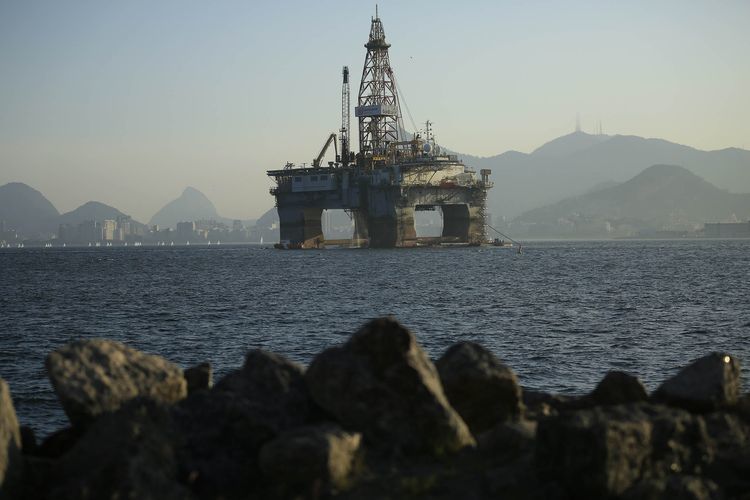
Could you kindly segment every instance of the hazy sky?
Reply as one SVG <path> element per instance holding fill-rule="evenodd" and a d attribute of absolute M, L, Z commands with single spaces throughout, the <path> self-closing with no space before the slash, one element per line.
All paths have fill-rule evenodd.
<path fill-rule="evenodd" d="M 63 213 L 91 199 L 109 203 L 143 221 L 190 184 L 207 194 L 225 217 L 255 218 L 273 204 L 264 170 L 281 167 L 285 161 L 310 162 L 330 132 L 340 127 L 340 75 L 342 64 L 350 65 L 355 97 L 375 2 L 333 1 L 300 2 L 198 1 L 68 1 L 0 0 L 0 184 L 19 180 L 41 190 Z M 555 137 L 572 131 L 579 111 L 584 130 L 592 131 L 600 118 L 605 132 L 658 137 L 704 149 L 750 146 L 750 1 L 441 1 L 409 2 L 379 1 L 379 10 L 391 48 L 391 63 L 415 121 L 433 120 L 438 141 L 453 150 L 487 157 L 511 149 L 529 151 Z"/>

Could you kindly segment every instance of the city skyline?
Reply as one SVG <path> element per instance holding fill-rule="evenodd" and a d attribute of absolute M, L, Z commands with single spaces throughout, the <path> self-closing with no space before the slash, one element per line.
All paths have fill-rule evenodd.
<path fill-rule="evenodd" d="M 140 2 L 107 6 L 91 2 L 25 4 L 11 2 L 0 5 L 0 60 L 7 73 L 0 86 L 0 184 L 19 180 L 42 190 L 63 213 L 91 199 L 100 199 L 144 221 L 190 184 L 204 191 L 226 218 L 256 218 L 273 204 L 265 171 L 282 166 L 285 161 L 310 162 L 330 132 L 339 129 L 340 69 L 348 64 L 356 87 L 364 58 L 364 44 L 374 5 L 327 2 L 313 6 L 297 3 L 275 6 L 226 2 L 211 4 L 165 2 L 156 5 Z M 418 126 L 426 119 L 434 121 L 438 141 L 455 151 L 484 157 L 510 150 L 530 151 L 549 140 L 574 130 L 579 112 L 583 131 L 607 133 L 658 137 L 706 150 L 750 146 L 750 103 L 743 90 L 750 87 L 750 70 L 746 65 L 749 36 L 743 27 L 750 5 L 731 1 L 718 6 L 689 2 L 632 3 L 626 6 L 584 2 L 524 5 L 484 2 L 468 4 L 378 2 L 405 106 Z"/>

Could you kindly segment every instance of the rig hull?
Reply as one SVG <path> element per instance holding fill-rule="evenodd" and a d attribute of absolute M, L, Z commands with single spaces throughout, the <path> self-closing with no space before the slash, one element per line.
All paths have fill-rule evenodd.
<path fill-rule="evenodd" d="M 354 222 L 353 244 L 379 248 L 395 248 L 419 246 L 414 221 L 414 211 L 440 209 L 443 215 L 443 229 L 441 238 L 432 243 L 443 241 L 451 243 L 479 244 L 485 241 L 485 203 L 488 180 L 479 180 L 459 162 L 455 161 L 430 161 L 415 165 L 394 165 L 365 172 L 355 167 L 329 167 L 310 169 L 289 169 L 268 172 L 277 182 L 277 187 L 273 189 L 280 221 L 280 239 L 287 248 L 320 248 L 325 246 L 321 217 L 324 209 L 342 209 L 349 212 Z M 325 183 L 319 181 L 323 176 Z"/>

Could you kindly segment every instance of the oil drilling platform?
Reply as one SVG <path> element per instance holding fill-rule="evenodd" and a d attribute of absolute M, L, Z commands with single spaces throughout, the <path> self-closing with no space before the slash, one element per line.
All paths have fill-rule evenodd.
<path fill-rule="evenodd" d="M 444 154 L 436 143 L 428 121 L 423 134 L 408 135 L 404 130 L 395 77 L 389 61 L 389 45 L 386 41 L 382 23 L 377 14 L 372 20 L 355 113 L 358 122 L 359 152 L 355 154 L 350 145 L 350 100 L 348 67 L 343 67 L 342 103 L 342 122 L 338 137 L 332 132 L 310 166 L 287 163 L 285 168 L 266 172 L 277 183 L 270 193 L 275 196 L 280 225 L 280 247 L 285 248 L 318 248 L 326 246 L 321 221 L 323 209 L 344 209 L 354 221 L 352 245 L 379 248 L 410 247 L 426 243 L 426 239 L 417 238 L 414 220 L 415 210 L 441 210 L 443 217 L 442 236 L 429 239 L 430 244 L 455 244 L 478 245 L 486 241 L 486 191 L 493 186 L 489 180 L 490 170 L 480 170 L 480 177 L 453 154 Z M 336 150 L 336 160 L 320 165 L 331 143 Z"/>

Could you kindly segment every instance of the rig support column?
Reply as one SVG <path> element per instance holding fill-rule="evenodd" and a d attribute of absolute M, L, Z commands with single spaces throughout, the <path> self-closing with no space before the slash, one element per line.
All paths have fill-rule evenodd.
<path fill-rule="evenodd" d="M 323 246 L 324 242 L 321 220 L 323 208 L 312 206 L 305 207 L 299 206 L 291 206 L 287 207 L 278 207 L 279 220 L 280 224 L 280 238 L 282 241 L 287 240 L 292 247 L 311 248 Z"/>
<path fill-rule="evenodd" d="M 443 216 L 443 225 L 442 236 L 446 238 L 456 238 L 460 242 L 468 242 L 469 238 L 470 212 L 468 204 L 455 204 L 451 205 L 441 205 Z"/>

